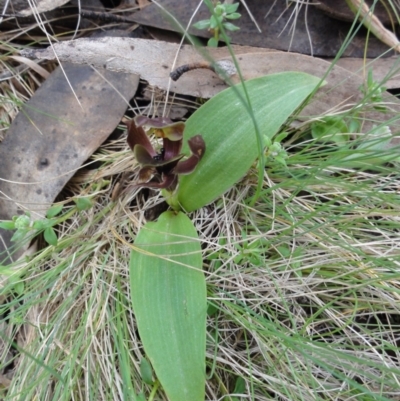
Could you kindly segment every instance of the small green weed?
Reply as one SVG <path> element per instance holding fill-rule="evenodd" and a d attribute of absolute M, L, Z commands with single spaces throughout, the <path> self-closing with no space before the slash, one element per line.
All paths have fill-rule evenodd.
<path fill-rule="evenodd" d="M 219 1 L 213 3 L 209 0 L 205 1 L 209 9 L 211 15 L 209 19 L 199 21 L 193 25 L 196 29 L 202 30 L 206 29 L 212 33 L 213 37 L 209 39 L 208 46 L 213 47 L 217 47 L 219 42 L 221 39 L 221 28 L 230 31 L 236 31 L 241 29 L 235 25 L 227 20 L 234 20 L 240 18 L 242 15 L 236 12 L 238 8 L 239 3 L 230 4 L 224 3 L 223 4 Z M 225 36 L 229 39 L 228 35 Z"/>

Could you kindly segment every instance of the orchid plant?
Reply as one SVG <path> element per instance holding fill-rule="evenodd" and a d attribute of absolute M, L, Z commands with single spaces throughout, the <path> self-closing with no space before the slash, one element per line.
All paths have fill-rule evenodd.
<path fill-rule="evenodd" d="M 179 205 L 177 202 L 175 195 L 179 180 L 179 175 L 186 175 L 192 173 L 203 156 L 206 148 L 205 143 L 201 135 L 196 135 L 188 140 L 188 145 L 192 154 L 184 160 L 184 154 L 181 154 L 185 124 L 184 122 L 173 122 L 167 117 L 151 118 L 143 116 L 138 116 L 127 123 L 128 131 L 127 141 L 134 154 L 137 161 L 141 166 L 139 173 L 139 182 L 134 186 L 161 189 L 167 201 L 174 210 L 179 210 Z M 148 135 L 154 134 L 158 138 L 162 138 L 163 146 L 157 151 L 150 142 Z M 147 135 L 144 129 L 147 128 Z"/>
<path fill-rule="evenodd" d="M 286 120 L 312 92 L 321 80 L 306 74 L 289 72 L 262 77 L 245 82 L 245 88 L 252 102 L 253 120 L 245 103 L 238 101 L 238 97 L 245 99 L 243 85 L 228 89 L 215 96 L 196 111 L 186 122 L 173 122 L 167 118 L 149 118 L 139 115 L 127 124 L 128 130 L 127 141 L 140 166 L 137 182 L 132 185 L 137 188 L 144 187 L 160 189 L 172 209 L 161 214 L 157 221 L 147 222 L 139 231 L 132 246 L 130 261 L 130 284 L 132 303 L 138 329 L 146 355 L 154 369 L 158 381 L 154 383 L 153 396 L 160 384 L 170 401 L 192 400 L 201 401 L 205 400 L 207 290 L 203 267 L 201 243 L 194 224 L 185 213 L 200 209 L 222 195 L 246 174 L 264 149 L 273 155 L 283 157 L 282 150 L 275 147 L 272 139 Z M 148 136 L 153 135 L 163 143 L 153 145 Z M 254 120 L 262 130 L 262 136 L 257 137 Z"/>

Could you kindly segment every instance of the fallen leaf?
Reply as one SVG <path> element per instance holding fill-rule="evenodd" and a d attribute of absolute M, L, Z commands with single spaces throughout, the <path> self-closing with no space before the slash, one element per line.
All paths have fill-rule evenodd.
<path fill-rule="evenodd" d="M 11 56 L 9 57 L 20 63 L 22 63 L 26 65 L 39 74 L 42 78 L 46 79 L 49 77 L 50 73 L 33 60 L 31 60 L 27 58 L 19 56 Z"/>
<path fill-rule="evenodd" d="M 346 21 L 352 22 L 354 19 L 354 14 L 349 7 L 346 2 L 346 0 L 314 0 L 314 6 L 320 9 L 324 12 L 331 17 Z M 392 8 L 393 7 L 397 8 L 398 13 L 399 6 L 395 4 L 397 3 L 386 4 L 382 2 L 375 2 L 373 0 L 367 0 L 366 4 L 370 7 L 375 3 L 374 10 L 374 15 L 378 17 L 383 24 L 389 24 L 396 23 L 397 19 L 395 13 Z"/>
<path fill-rule="evenodd" d="M 44 217 L 46 210 L 75 172 L 105 140 L 119 123 L 127 107 L 128 100 L 133 97 L 138 85 L 139 76 L 102 71 L 104 78 L 88 66 L 77 66 L 64 63 L 63 68 L 77 97 L 76 99 L 61 69 L 57 68 L 24 106 L 13 122 L 0 146 L 0 220 L 8 220 L 26 210 L 31 211 L 33 220 Z M 12 232 L 0 229 L 0 264 L 5 262 Z M 16 260 L 26 248 L 21 248 L 18 253 L 12 256 L 12 260 Z"/>
<path fill-rule="evenodd" d="M 34 4 L 36 3 L 35 7 L 29 7 L 19 11 L 18 16 L 25 17 L 35 14 L 53 10 L 67 3 L 70 0 L 38 0 L 37 2 L 33 2 Z"/>
<path fill-rule="evenodd" d="M 202 61 L 203 57 L 193 46 L 185 45 L 179 50 L 179 44 L 144 39 L 113 37 L 106 37 L 95 39 L 91 38 L 60 42 L 53 45 L 59 60 L 75 63 L 92 65 L 96 67 L 113 71 L 138 74 L 152 85 L 166 90 L 170 82 L 169 75 L 174 64 L 175 57 L 178 53 L 176 66 Z M 190 79 L 183 79 L 171 84 L 170 89 L 174 92 L 206 98 L 212 97 L 213 95 L 226 87 L 224 83 L 214 72 L 202 70 L 197 70 L 194 75 L 189 73 Z M 43 50 L 27 49 L 21 51 L 22 55 L 29 58 L 54 60 L 56 58 L 52 47 Z M 203 51 L 208 53 L 210 58 L 218 60 L 230 58 L 229 52 L 227 48 L 219 49 L 204 49 Z M 252 51 L 247 47 L 234 46 L 235 54 Z"/>
<path fill-rule="evenodd" d="M 370 59 L 354 58 L 350 57 L 337 60 L 336 64 L 358 75 L 363 79 L 367 77 L 369 68 L 373 70 L 373 77 L 376 82 L 384 82 L 384 86 L 388 89 L 393 89 L 400 88 L 400 60 L 398 56 L 393 56 L 386 58 Z"/>
<path fill-rule="evenodd" d="M 323 57 L 335 57 L 342 45 L 351 28 L 352 24 L 331 18 L 311 4 L 304 2 L 246 0 L 246 4 L 249 10 L 255 17 L 257 23 L 261 30 L 261 34 L 242 3 L 239 7 L 240 19 L 232 21 L 241 29 L 236 32 L 228 32 L 232 43 L 237 44 L 291 51 L 304 54 L 310 54 Z M 181 0 L 160 0 L 154 4 L 132 15 L 131 19 L 140 24 L 181 33 L 188 26 L 190 20 L 192 25 L 198 21 L 210 18 L 210 13 L 204 2 L 193 19 L 193 14 L 199 4 L 199 0 L 186 0 L 183 8 Z M 366 29 L 360 29 L 355 32 L 351 45 L 345 49 L 344 56 L 349 57 L 363 57 L 367 51 L 367 57 L 379 57 L 390 49 L 373 36 L 367 37 Z M 211 35 L 208 31 L 189 28 L 188 33 L 202 37 L 210 37 Z"/>
<path fill-rule="evenodd" d="M 10 386 L 11 382 L 12 381 L 5 376 L 1 374 L 0 375 L 0 390 L 5 389 L 6 389 Z"/>
<path fill-rule="evenodd" d="M 204 61 L 204 55 L 217 61 L 224 60 L 232 60 L 226 48 L 214 49 L 197 49 L 189 45 L 182 46 L 180 52 L 177 44 L 142 39 L 124 38 L 103 38 L 99 39 L 81 39 L 54 44 L 54 49 L 61 60 L 85 63 L 113 70 L 138 74 L 150 84 L 162 89 L 169 89 L 174 92 L 208 99 L 228 86 L 212 71 L 201 69 L 190 71 L 185 74 L 175 83 L 170 80 L 169 75 L 176 56 L 179 50 L 176 66 Z M 299 71 L 323 78 L 331 66 L 330 62 L 321 59 L 299 54 L 275 51 L 268 51 L 254 52 L 254 48 L 236 46 L 234 49 L 240 69 L 245 80 L 273 73 L 287 71 Z M 314 116 L 348 109 L 362 98 L 360 88 L 364 81 L 361 77 L 335 65 L 325 79 L 328 83 L 302 112 L 302 115 Z M 54 53 L 51 47 L 43 50 L 22 51 L 23 55 L 40 59 L 55 59 Z M 385 94 L 386 98 L 393 106 L 394 112 L 398 112 L 399 102 L 393 95 Z M 371 113 L 368 118 L 378 121 L 391 117 L 377 113 Z M 231 78 L 234 83 L 238 82 L 239 77 L 235 76 Z"/>

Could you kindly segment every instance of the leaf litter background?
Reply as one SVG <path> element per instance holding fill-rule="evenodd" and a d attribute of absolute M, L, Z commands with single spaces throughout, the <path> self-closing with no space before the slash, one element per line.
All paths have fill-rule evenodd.
<path fill-rule="evenodd" d="M 37 219 L 55 198 L 69 208 L 74 197 L 91 196 L 94 206 L 58 226 L 59 244 L 56 249 L 45 248 L 41 240 L 11 256 L 32 255 L 14 267 L 24 284 L 24 292 L 17 294 L 8 276 L 3 275 L 0 297 L 3 306 L 0 387 L 5 399 L 59 399 L 126 399 L 147 388 L 140 379 L 139 362 L 143 355 L 130 306 L 127 271 L 129 244 L 146 219 L 155 218 L 164 207 L 159 194 L 148 191 L 132 192 L 112 203 L 112 193 L 116 185 L 135 178 L 135 160 L 126 145 L 122 126 L 113 133 L 130 101 L 129 112 L 160 114 L 165 107 L 173 117 L 187 116 L 198 104 L 196 98 L 200 84 L 213 93 L 213 81 L 222 89 L 221 82 L 206 71 L 193 71 L 181 80 L 167 99 L 161 89 L 168 89 L 167 77 L 177 48 L 150 56 L 153 74 L 144 78 L 150 83 L 163 73 L 163 82 L 153 82 L 155 88 L 142 81 L 137 92 L 138 76 L 62 63 L 74 89 L 73 93 L 59 67 L 55 69 L 55 63 L 37 60 L 26 67 L 11 57 L 34 38 L 43 49 L 48 42 L 42 31 L 70 40 L 78 18 L 73 3 L 41 15 L 45 29 L 32 17 L 4 20 L 2 88 L 2 124 L 7 133 L 0 147 L 1 219 L 8 219 L 22 210 L 31 210 Z M 395 399 L 399 396 L 398 313 L 399 212 L 397 171 L 390 164 L 377 171 L 342 170 L 324 157 L 325 150 L 294 139 L 286 144 L 290 154 L 290 175 L 277 165 L 267 166 L 263 197 L 254 207 L 248 203 L 256 185 L 256 171 L 250 171 L 243 181 L 216 202 L 192 215 L 203 244 L 210 303 L 207 346 L 208 365 L 207 399 L 217 399 L 235 392 L 256 399 L 348 399 L 360 396 L 369 399 Z M 255 15 L 270 15 L 257 19 L 266 35 L 259 35 L 242 7 L 242 29 L 233 42 L 334 58 L 344 35 L 335 34 L 318 42 L 318 36 L 307 37 L 306 25 L 316 35 L 349 30 L 347 26 L 312 7 L 307 16 L 317 22 L 305 25 L 305 7 L 284 9 L 283 2 L 265 2 L 263 6 L 246 2 Z M 268 53 L 262 49 L 236 48 L 247 79 L 288 66 L 320 75 L 327 62 L 296 54 Z M 329 86 L 303 116 L 348 109 L 360 99 L 361 78 L 336 67 L 328 78 Z M 131 31 L 147 38 L 172 40 L 170 34 L 125 23 L 113 24 L 83 19 L 79 36 L 89 36 L 101 29 L 111 36 L 116 26 L 125 37 Z M 144 24 L 146 18 L 159 28 L 168 28 L 159 22 L 154 4 L 137 13 L 136 5 L 125 1 L 112 11 Z M 163 2 L 184 26 L 190 13 L 176 2 Z M 347 55 L 363 56 L 365 37 L 360 33 L 348 48 Z M 370 58 L 383 54 L 387 48 L 372 37 L 367 43 Z M 392 130 L 396 132 L 397 99 L 387 94 L 392 113 L 382 117 L 392 120 Z M 383 116 L 367 112 L 364 132 Z M 81 5 L 105 13 L 102 2 Z M 335 30 L 319 29 L 321 21 L 335 25 Z M 2 232 L 2 246 L 10 249 L 9 236 Z M 68 385 L 59 380 L 55 372 L 68 379 Z M 228 57 L 219 48 L 214 57 Z M 187 48 L 189 59 L 199 57 Z M 389 57 L 386 62 L 391 68 L 396 60 Z M 383 62 L 377 68 L 384 77 Z M 44 249 L 34 257 L 34 249 Z M 291 32 L 292 21 L 298 22 Z"/>

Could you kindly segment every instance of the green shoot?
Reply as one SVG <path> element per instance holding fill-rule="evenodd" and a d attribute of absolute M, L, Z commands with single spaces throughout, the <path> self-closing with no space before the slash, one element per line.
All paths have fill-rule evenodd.
<path fill-rule="evenodd" d="M 206 3 L 210 11 L 211 15 L 209 19 L 199 21 L 193 25 L 196 29 L 202 30 L 206 29 L 212 33 L 213 37 L 209 39 L 208 44 L 209 47 L 218 47 L 218 44 L 221 39 L 220 25 L 222 25 L 225 30 L 230 31 L 236 31 L 241 29 L 228 20 L 234 20 L 240 18 L 241 14 L 236 12 L 240 3 L 229 4 L 225 3 L 221 4 L 218 0 L 215 5 L 210 2 L 210 0 L 206 0 Z"/>

